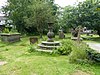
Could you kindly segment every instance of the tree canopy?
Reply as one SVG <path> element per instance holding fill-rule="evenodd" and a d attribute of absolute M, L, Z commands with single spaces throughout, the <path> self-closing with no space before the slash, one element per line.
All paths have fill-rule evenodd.
<path fill-rule="evenodd" d="M 43 32 L 44 28 L 48 29 L 47 28 L 47 22 L 51 21 L 52 19 L 55 23 L 54 18 L 56 14 L 57 8 L 55 4 L 54 5 L 54 0 L 8 0 L 7 3 L 8 4 L 4 7 L 3 8 L 4 15 L 5 13 L 8 20 L 7 21 L 7 25 L 10 19 L 11 21 L 10 25 L 11 24 L 14 25 L 19 32 L 23 33 L 27 32 L 25 33 L 39 32 L 39 33 Z"/>
<path fill-rule="evenodd" d="M 41 34 L 46 31 L 47 31 L 48 27 L 47 23 L 49 22 L 53 22 L 55 23 L 54 28 L 56 30 L 61 26 L 66 29 L 74 27 L 72 28 L 74 28 L 80 25 L 84 27 L 85 26 L 89 28 L 90 29 L 97 30 L 99 35 L 100 35 L 100 5 L 99 0 L 87 0 L 83 2 L 81 2 L 76 6 L 67 6 L 63 9 L 59 7 L 58 8 L 56 4 L 54 4 L 54 0 L 10 0 L 6 1 L 8 2 L 6 6 L 4 8 L 3 6 L 3 11 L 6 15 L 8 20 L 7 19 L 7 24 L 12 24 L 12 25 L 16 26 L 16 28 L 19 32 L 23 33 L 27 32 L 25 33 L 34 33 L 32 32 L 36 33 L 36 32 L 40 34 Z M 61 12 L 60 13 L 58 9 L 60 9 Z M 10 23 L 9 22 L 10 19 Z"/>
<path fill-rule="evenodd" d="M 90 29 L 92 29 L 97 30 L 99 35 L 100 35 L 100 28 L 99 30 L 100 26 L 100 11 L 96 9 L 100 8 L 99 7 L 99 2 L 98 1 L 96 2 L 91 2 L 90 0 L 88 1 L 80 2 L 76 7 L 68 6 L 64 8 L 63 17 L 62 16 L 63 24 L 63 25 L 66 24 L 66 26 L 71 28 L 72 26 L 74 28 L 80 25 L 84 27 L 85 26 L 89 28 Z"/>

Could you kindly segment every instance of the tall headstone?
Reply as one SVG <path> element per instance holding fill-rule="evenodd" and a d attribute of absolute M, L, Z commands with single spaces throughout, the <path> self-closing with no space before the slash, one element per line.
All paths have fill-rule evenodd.
<path fill-rule="evenodd" d="M 64 39 L 65 37 L 62 27 L 60 27 L 59 32 L 59 37 L 60 39 Z"/>
<path fill-rule="evenodd" d="M 81 26 L 77 26 L 79 27 L 72 29 L 72 35 L 71 39 L 73 40 L 77 40 L 79 42 L 81 42 L 79 41 L 83 39 L 80 37 L 80 35 L 82 30 Z"/>
<path fill-rule="evenodd" d="M 5 27 L 5 25 L 0 25 L 0 33 L 3 32 L 3 31 Z"/>

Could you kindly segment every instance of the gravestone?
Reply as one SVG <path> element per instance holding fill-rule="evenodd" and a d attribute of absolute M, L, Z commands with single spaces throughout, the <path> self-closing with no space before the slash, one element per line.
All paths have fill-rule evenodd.
<path fill-rule="evenodd" d="M 59 37 L 60 39 L 64 39 L 65 37 L 62 27 L 60 27 L 59 32 Z"/>
<path fill-rule="evenodd" d="M 75 28 L 74 27 L 71 31 L 73 37 L 77 37 L 78 35 L 78 30 Z"/>
<path fill-rule="evenodd" d="M 38 42 L 38 37 L 33 37 L 35 36 L 29 38 L 30 42 L 30 44 L 34 44 L 34 43 Z"/>
<path fill-rule="evenodd" d="M 79 27 L 72 29 L 72 35 L 71 39 L 79 42 L 83 40 L 80 36 L 81 34 L 82 29 L 79 25 Z"/>
<path fill-rule="evenodd" d="M 5 27 L 5 25 L 0 25 L 0 33 L 2 33 Z"/>

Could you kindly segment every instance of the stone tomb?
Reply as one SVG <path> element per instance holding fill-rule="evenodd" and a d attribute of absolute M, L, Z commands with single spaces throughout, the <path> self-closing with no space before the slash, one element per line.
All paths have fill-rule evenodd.
<path fill-rule="evenodd" d="M 7 33 L 2 33 L 1 35 L 0 33 L 1 37 L 1 41 L 3 42 L 7 42 L 8 43 L 20 41 L 20 33 L 15 33 L 11 34 Z"/>

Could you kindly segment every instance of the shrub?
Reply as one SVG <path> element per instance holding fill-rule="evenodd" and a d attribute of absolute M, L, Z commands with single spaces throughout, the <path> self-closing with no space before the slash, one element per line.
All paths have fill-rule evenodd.
<path fill-rule="evenodd" d="M 58 47 L 58 48 L 53 50 L 53 54 L 54 53 L 62 55 L 67 55 L 71 53 L 72 49 L 73 41 L 69 40 L 64 40 L 61 42 L 62 46 Z"/>
<path fill-rule="evenodd" d="M 9 33 L 9 29 L 7 28 L 6 27 L 3 31 L 3 33 Z"/>
<path fill-rule="evenodd" d="M 1 55 L 0 56 L 0 60 L 2 60 L 7 59 Z"/>
<path fill-rule="evenodd" d="M 87 53 L 87 49 L 89 49 L 89 47 L 84 43 L 83 42 L 79 43 L 76 42 L 72 40 L 64 40 L 61 42 L 62 46 L 58 48 L 53 50 L 53 53 L 56 54 L 65 55 L 69 55 L 69 61 L 72 62 L 76 62 L 81 63 L 85 62 L 85 64 L 88 60 L 87 61 L 88 54 Z"/>
<path fill-rule="evenodd" d="M 13 27 L 10 32 L 11 33 L 18 33 L 18 31 Z"/>
<path fill-rule="evenodd" d="M 79 43 L 75 43 L 73 47 L 71 48 L 73 48 L 71 54 L 70 53 L 69 58 L 70 62 L 78 62 L 80 61 L 78 60 L 83 61 L 87 59 L 87 54 L 86 49 L 87 51 L 88 47 L 86 44 L 82 43 L 78 44 Z"/>
<path fill-rule="evenodd" d="M 29 47 L 28 52 L 31 52 L 29 53 L 36 51 L 36 50 L 32 45 L 30 46 Z"/>
<path fill-rule="evenodd" d="M 100 62 L 100 53 L 96 52 L 95 50 L 89 49 L 87 51 L 89 61 L 90 60 L 91 60 L 95 62 Z"/>

